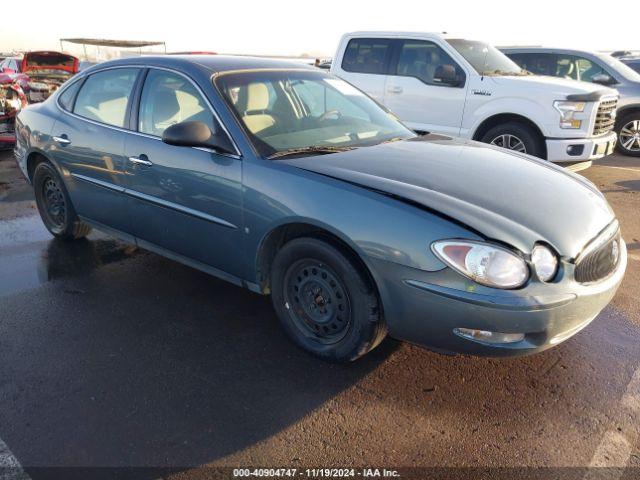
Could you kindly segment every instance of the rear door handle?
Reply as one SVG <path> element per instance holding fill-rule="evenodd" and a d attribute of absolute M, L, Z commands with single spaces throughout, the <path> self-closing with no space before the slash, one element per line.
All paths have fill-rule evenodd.
<path fill-rule="evenodd" d="M 401 86 L 392 86 L 388 88 L 388 92 L 398 94 L 403 92 L 403 87 Z"/>
<path fill-rule="evenodd" d="M 55 142 L 60 144 L 61 145 L 67 145 L 71 143 L 71 141 L 65 136 L 67 135 L 64 135 L 60 137 L 54 136 L 53 139 Z"/>
<path fill-rule="evenodd" d="M 143 154 L 138 157 L 129 157 L 128 159 L 131 163 L 139 165 L 152 166 L 153 162 L 149 161 L 147 156 Z"/>

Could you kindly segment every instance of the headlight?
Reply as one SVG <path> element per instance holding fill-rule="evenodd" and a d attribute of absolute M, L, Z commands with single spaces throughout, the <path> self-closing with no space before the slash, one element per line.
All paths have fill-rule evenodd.
<path fill-rule="evenodd" d="M 444 240 L 434 242 L 431 247 L 434 253 L 445 263 L 460 273 L 477 282 L 490 287 L 506 289 L 520 287 L 529 279 L 529 270 L 524 260 L 519 256 L 504 248 L 495 245 L 473 241 L 457 240 Z"/>
<path fill-rule="evenodd" d="M 560 114 L 560 127 L 566 129 L 580 129 L 583 120 L 575 118 L 576 112 L 584 112 L 585 106 L 585 102 L 561 101 L 554 101 L 554 107 Z"/>
<path fill-rule="evenodd" d="M 558 267 L 558 261 L 556 256 L 550 249 L 543 245 L 536 245 L 532 251 L 531 260 L 534 265 L 537 274 L 540 279 L 545 282 L 552 280 L 556 274 Z"/>

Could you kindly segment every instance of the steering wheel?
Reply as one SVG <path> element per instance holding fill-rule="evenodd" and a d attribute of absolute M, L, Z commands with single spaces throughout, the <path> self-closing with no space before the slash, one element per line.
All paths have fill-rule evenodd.
<path fill-rule="evenodd" d="M 341 112 L 337 110 L 333 109 L 335 110 L 330 110 L 325 112 L 319 117 L 319 121 L 325 121 L 329 119 L 330 117 L 335 116 L 336 120 L 341 118 L 343 116 Z"/>

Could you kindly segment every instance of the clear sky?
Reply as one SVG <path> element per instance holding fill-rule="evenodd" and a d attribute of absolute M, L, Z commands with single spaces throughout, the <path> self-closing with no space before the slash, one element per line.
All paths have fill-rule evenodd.
<path fill-rule="evenodd" d="M 481 1 L 442 0 L 435 2 L 424 0 L 316 0 L 233 0 L 204 2 L 191 0 L 167 1 L 105 0 L 29 0 L 16 9 L 4 9 L 0 33 L 0 51 L 35 49 L 59 49 L 58 39 L 62 37 L 93 37 L 117 39 L 165 40 L 169 51 L 203 50 L 227 53 L 332 56 L 342 33 L 357 30 L 445 31 L 472 38 L 486 40 L 496 45 L 541 45 L 571 47 L 595 50 L 640 49 L 638 30 L 640 5 L 630 1 L 622 10 L 622 2 L 603 3 L 583 1 L 550 0 L 510 1 L 487 0 Z"/>

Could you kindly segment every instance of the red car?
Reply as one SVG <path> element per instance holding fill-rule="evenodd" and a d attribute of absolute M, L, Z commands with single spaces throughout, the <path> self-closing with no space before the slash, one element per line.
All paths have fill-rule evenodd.
<path fill-rule="evenodd" d="M 78 58 L 64 53 L 52 51 L 38 51 L 26 53 L 22 59 L 20 73 L 28 75 L 29 81 L 26 93 L 29 103 L 41 102 L 50 96 L 63 83 L 79 71 L 79 62 Z"/>
<path fill-rule="evenodd" d="M 68 79 L 78 72 L 79 61 L 76 57 L 59 52 L 51 51 L 38 51 L 26 53 L 22 58 L 16 57 L 9 57 L 0 62 L 0 148 L 10 147 L 15 143 L 14 124 L 17 113 L 29 103 L 35 103 L 43 101 L 47 98 Z"/>

